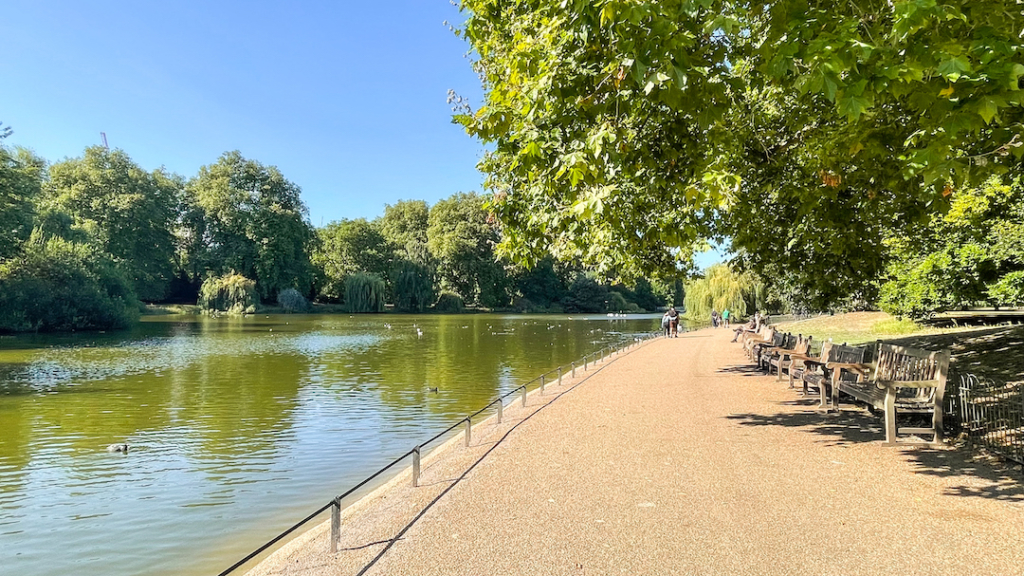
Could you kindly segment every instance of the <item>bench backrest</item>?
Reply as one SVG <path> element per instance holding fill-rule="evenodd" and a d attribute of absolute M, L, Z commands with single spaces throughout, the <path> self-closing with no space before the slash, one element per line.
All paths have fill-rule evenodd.
<path fill-rule="evenodd" d="M 809 354 L 810 352 L 812 337 L 803 338 L 801 334 L 801 336 L 793 347 L 794 351 L 799 354 Z"/>
<path fill-rule="evenodd" d="M 914 396 L 918 398 L 933 398 L 937 393 L 940 401 L 944 393 L 950 359 L 950 349 L 936 352 L 878 342 L 876 358 L 876 368 L 872 379 L 876 381 L 935 381 L 935 387 L 916 388 Z"/>
<path fill-rule="evenodd" d="M 832 362 L 847 363 L 863 363 L 868 349 L 869 348 L 861 346 L 862 347 L 849 346 L 845 344 L 839 345 L 834 345 L 831 350 L 832 356 L 828 361 Z M 857 374 L 849 371 L 843 371 L 840 377 L 841 380 L 848 381 L 856 381 L 858 377 Z"/>
<path fill-rule="evenodd" d="M 823 342 L 818 358 L 825 362 L 835 361 L 832 357 L 832 350 L 835 345 L 830 340 Z"/>

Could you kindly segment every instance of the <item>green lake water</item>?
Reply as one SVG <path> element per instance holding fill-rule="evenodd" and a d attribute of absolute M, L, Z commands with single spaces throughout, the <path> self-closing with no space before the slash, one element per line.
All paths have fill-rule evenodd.
<path fill-rule="evenodd" d="M 188 316 L 147 317 L 132 331 L 103 334 L 0 337 L 0 573 L 23 576 L 90 575 L 215 575 L 256 547 L 428 437 L 543 372 L 639 334 L 658 330 L 659 316 L 386 315 L 256 316 L 219 319 Z M 106 451 L 109 444 L 128 442 L 128 455 Z"/>

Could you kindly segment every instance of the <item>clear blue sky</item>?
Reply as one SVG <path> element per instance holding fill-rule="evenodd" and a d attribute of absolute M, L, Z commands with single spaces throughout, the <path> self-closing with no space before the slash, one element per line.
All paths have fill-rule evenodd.
<path fill-rule="evenodd" d="M 105 132 L 111 147 L 121 148 L 146 170 L 162 166 L 188 177 L 226 151 L 237 149 L 245 156 L 280 168 L 286 177 L 301 187 L 314 225 L 340 218 L 374 217 L 383 213 L 384 205 L 402 199 L 423 199 L 431 203 L 459 191 L 481 190 L 482 177 L 474 167 L 484 148 L 450 121 L 449 88 L 469 97 L 474 106 L 481 101 L 479 81 L 464 56 L 469 46 L 442 25 L 445 20 L 461 21 L 460 13 L 446 0 L 337 1 L 333 2 L 202 1 L 148 2 L 4 0 L 0 9 L 0 121 L 16 130 L 4 144 L 28 146 L 50 161 L 81 155 L 86 146 L 100 144 L 100 132 Z"/>

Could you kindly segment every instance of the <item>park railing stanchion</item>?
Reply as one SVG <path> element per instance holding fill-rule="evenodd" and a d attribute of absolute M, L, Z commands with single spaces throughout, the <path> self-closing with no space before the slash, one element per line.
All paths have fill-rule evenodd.
<path fill-rule="evenodd" d="M 330 550 L 332 554 L 337 553 L 340 540 L 341 520 L 340 522 L 341 504 L 340 499 L 335 499 L 331 508 L 331 523 Z"/>
<path fill-rule="evenodd" d="M 421 463 L 421 455 L 420 448 L 418 445 L 413 452 L 412 477 L 412 487 L 419 487 L 419 482 Z"/>
<path fill-rule="evenodd" d="M 451 426 L 393 461 L 348 490 L 322 506 L 304 519 L 265 544 L 217 576 L 228 576 L 279 541 L 330 509 L 330 550 L 333 555 L 338 552 L 341 539 L 341 513 L 343 500 L 386 472 L 401 462 L 407 457 L 412 456 L 411 475 L 411 484 L 413 488 L 419 487 L 422 471 L 422 449 L 447 434 L 454 432 L 464 423 L 465 445 L 468 449 L 472 444 L 472 418 L 488 410 L 497 403 L 496 418 L 498 424 L 504 421 L 504 400 L 519 391 L 522 408 L 527 408 L 528 386 L 534 382 L 530 381 L 507 393 L 478 411 Z M 646 340 L 656 337 L 656 333 L 635 336 L 630 340 L 623 339 L 616 344 L 607 344 L 599 349 L 583 356 L 583 370 L 588 371 L 591 364 L 607 361 L 635 347 L 642 346 Z M 567 374 L 576 379 L 577 360 L 573 360 L 568 366 L 559 366 L 554 370 L 557 374 L 559 387 L 563 385 L 563 379 Z M 548 372 L 539 376 L 539 390 L 541 395 L 545 394 Z"/>

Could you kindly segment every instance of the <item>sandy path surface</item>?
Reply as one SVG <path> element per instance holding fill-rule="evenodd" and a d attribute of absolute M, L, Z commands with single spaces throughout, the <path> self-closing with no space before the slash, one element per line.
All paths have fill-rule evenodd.
<path fill-rule="evenodd" d="M 470 449 L 455 443 L 424 466 L 423 487 L 412 489 L 406 477 L 345 513 L 340 553 L 329 555 L 326 530 L 314 530 L 261 565 L 253 574 L 426 575 L 773 574 L 788 575 L 963 574 L 1024 575 L 1024 494 L 1018 474 L 971 461 L 966 453 L 950 449 L 882 447 L 881 420 L 849 406 L 841 415 L 825 415 L 783 382 L 754 372 L 726 331 L 705 330 L 650 343 L 604 363 L 585 376 L 530 397 L 527 409 L 508 407 L 504 423 L 477 426 Z"/>

